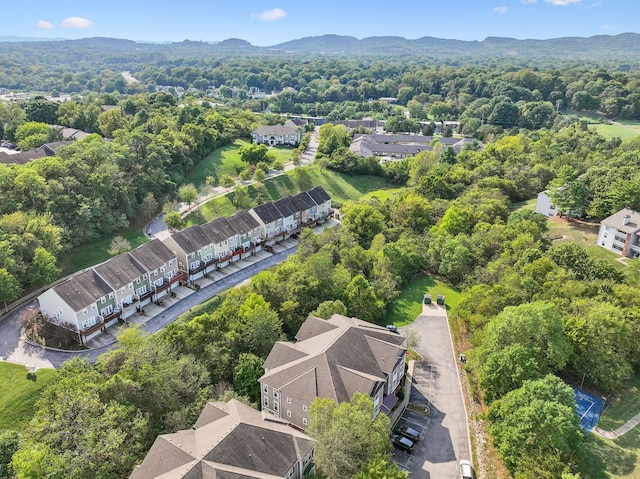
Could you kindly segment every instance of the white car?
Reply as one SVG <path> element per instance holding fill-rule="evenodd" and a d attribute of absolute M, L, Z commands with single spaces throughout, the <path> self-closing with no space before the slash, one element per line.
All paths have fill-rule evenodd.
<path fill-rule="evenodd" d="M 465 459 L 459 461 L 461 479 L 474 479 L 475 475 L 470 461 L 468 460 L 463 460 Z"/>

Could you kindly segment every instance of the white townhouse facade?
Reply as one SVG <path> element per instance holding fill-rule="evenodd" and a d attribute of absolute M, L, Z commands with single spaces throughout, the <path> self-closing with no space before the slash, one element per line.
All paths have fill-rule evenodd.
<path fill-rule="evenodd" d="M 281 125 L 268 125 L 259 127 L 252 131 L 252 142 L 254 143 L 265 144 L 269 146 L 282 145 L 290 145 L 295 146 L 299 144 L 301 140 L 301 131 L 292 122 L 291 124 Z"/>
<path fill-rule="evenodd" d="M 632 258 L 640 256 L 640 213 L 626 207 L 601 221 L 597 242 L 598 245 L 622 256 Z"/>

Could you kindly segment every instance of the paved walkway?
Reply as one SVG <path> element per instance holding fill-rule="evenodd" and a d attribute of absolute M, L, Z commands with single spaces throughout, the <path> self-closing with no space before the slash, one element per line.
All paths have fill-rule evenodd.
<path fill-rule="evenodd" d="M 639 413 L 624 424 L 618 428 L 613 431 L 609 431 L 596 427 L 591 430 L 602 437 L 609 439 L 615 439 L 623 435 L 635 427 L 640 423 L 640 413 Z"/>

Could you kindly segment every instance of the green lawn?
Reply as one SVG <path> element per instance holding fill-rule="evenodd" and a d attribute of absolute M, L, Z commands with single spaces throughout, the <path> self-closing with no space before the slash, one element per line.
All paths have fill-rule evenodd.
<path fill-rule="evenodd" d="M 185 182 L 193 184 L 198 187 L 205 183 L 207 176 L 212 176 L 218 179 L 225 174 L 233 177 L 237 177 L 236 166 L 242 168 L 246 167 L 246 163 L 242 162 L 238 151 L 242 146 L 249 145 L 249 141 L 242 139 L 237 139 L 231 144 L 217 149 L 196 165 L 186 178 Z M 269 155 L 276 159 L 280 159 L 285 162 L 290 161 L 293 148 L 284 146 L 277 146 L 275 147 L 269 147 Z"/>
<path fill-rule="evenodd" d="M 82 245 L 60 256 L 59 262 L 63 276 L 67 275 L 107 260 L 111 257 L 107 250 L 109 249 L 112 239 L 116 236 L 120 235 L 126 238 L 134 249 L 149 240 L 142 232 L 141 229 L 136 228 L 122 232 L 116 233 L 95 242 Z"/>
<path fill-rule="evenodd" d="M 586 445 L 586 452 L 579 468 L 582 479 L 640 479 L 640 435 L 640 428 L 637 427 L 621 437 L 613 441 L 602 438 L 592 433 L 588 435 Z"/>
<path fill-rule="evenodd" d="M 623 389 L 617 392 L 617 396 L 611 400 L 611 405 L 601 417 L 598 426 L 606 430 L 614 430 L 639 413 L 640 413 L 640 376 L 636 377 L 627 383 Z"/>
<path fill-rule="evenodd" d="M 259 197 L 264 201 L 273 201 L 288 195 L 293 195 L 321 184 L 331 197 L 333 204 L 339 205 L 349 200 L 356 200 L 371 192 L 375 192 L 379 197 L 385 195 L 389 196 L 393 193 L 384 193 L 387 192 L 399 191 L 399 189 L 391 189 L 391 185 L 381 178 L 372 176 L 349 176 L 326 169 L 323 169 L 316 165 L 312 165 L 288 171 L 284 174 L 266 180 L 263 185 L 253 184 L 248 187 L 248 194 L 253 201 Z M 216 198 L 208 202 L 199 209 L 206 222 L 221 216 L 228 216 L 236 212 L 235 208 L 226 196 Z"/>
<path fill-rule="evenodd" d="M 640 135 L 640 124 L 624 123 L 617 122 L 616 124 L 597 124 L 592 126 L 598 133 L 608 139 L 615 137 L 619 137 L 623 140 Z"/>
<path fill-rule="evenodd" d="M 407 189 L 405 188 L 392 188 L 388 189 L 375 190 L 365 194 L 362 198 L 364 200 L 372 198 L 376 198 L 380 201 L 384 201 L 400 194 Z"/>
<path fill-rule="evenodd" d="M 458 304 L 460 297 L 460 292 L 456 289 L 447 284 L 428 275 L 420 275 L 416 277 L 406 286 L 402 290 L 399 297 L 391 304 L 386 317 L 386 323 L 401 326 L 411 323 L 422 313 L 422 302 L 424 294 L 431 294 L 434 302 L 435 302 L 438 295 L 444 295 L 446 304 L 448 310 L 454 308 Z"/>
<path fill-rule="evenodd" d="M 44 387 L 51 383 L 55 377 L 55 369 L 41 369 L 28 378 L 26 367 L 9 363 L 0 362 L 0 430 L 7 429 L 22 430 L 33 414 L 34 405 Z"/>

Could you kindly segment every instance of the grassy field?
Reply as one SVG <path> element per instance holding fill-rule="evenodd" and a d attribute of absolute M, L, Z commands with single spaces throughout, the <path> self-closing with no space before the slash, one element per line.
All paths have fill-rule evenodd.
<path fill-rule="evenodd" d="M 592 433 L 588 435 L 586 446 L 587 451 L 581 464 L 580 470 L 582 479 L 640 479 L 640 442 L 640 428 L 637 427 L 614 441 L 602 438 Z"/>
<path fill-rule="evenodd" d="M 63 276 L 67 275 L 107 260 L 112 256 L 108 252 L 111 242 L 114 237 L 120 235 L 126 238 L 130 243 L 132 248 L 139 246 L 149 240 L 141 231 L 140 227 L 123 232 L 115 233 L 98 241 L 80 246 L 61 256 L 59 262 Z"/>
<path fill-rule="evenodd" d="M 34 375 L 28 376 L 26 367 L 8 363 L 0 362 L 0 431 L 4 429 L 22 430 L 33 414 L 34 405 L 44 387 L 51 383 L 55 377 L 55 369 L 41 369 Z"/>
<path fill-rule="evenodd" d="M 251 144 L 248 140 L 238 139 L 231 144 L 217 149 L 196 165 L 186 178 L 186 183 L 190 183 L 198 187 L 205 183 L 207 176 L 212 176 L 218 179 L 225 174 L 233 177 L 237 176 L 236 167 L 244 168 L 247 164 L 242 162 L 239 155 L 238 150 L 243 146 Z M 291 157 L 292 147 L 277 146 L 275 147 L 269 147 L 269 155 L 276 159 L 280 159 L 285 162 L 290 161 Z"/>
<path fill-rule="evenodd" d="M 622 269 L 626 267 L 617 260 L 620 256 L 595 244 L 599 229 L 599 224 L 595 223 L 589 223 L 572 219 L 570 220 L 556 216 L 548 219 L 548 224 L 549 230 L 548 234 L 551 238 L 562 236 L 562 238 L 553 241 L 554 246 L 566 242 L 573 242 L 583 246 L 591 257 L 603 259 L 611 261 L 614 266 Z"/>
<path fill-rule="evenodd" d="M 446 306 L 448 310 L 454 308 L 458 303 L 460 296 L 460 292 L 456 289 L 441 281 L 427 275 L 420 275 L 415 278 L 406 286 L 402 290 L 399 297 L 392 303 L 388 311 L 386 319 L 387 323 L 402 326 L 413 322 L 422 312 L 422 302 L 424 294 L 431 294 L 434 302 L 439 294 L 445 295 Z"/>
<path fill-rule="evenodd" d="M 364 176 L 348 176 L 327 169 L 323 169 L 315 165 L 304 167 L 289 171 L 284 174 L 266 180 L 262 186 L 255 184 L 248 186 L 249 197 L 254 200 L 260 196 L 263 201 L 273 201 L 288 195 L 293 195 L 317 186 L 322 185 L 331 197 L 334 204 L 341 204 L 349 200 L 356 200 L 362 198 L 366 194 L 374 191 L 379 195 L 384 195 L 386 191 L 396 191 L 380 177 Z M 216 198 L 208 202 L 199 209 L 206 222 L 221 216 L 228 216 L 235 213 L 236 209 L 226 196 Z"/>
<path fill-rule="evenodd" d="M 606 430 L 612 431 L 619 427 L 640 412 L 640 376 L 636 377 L 627 383 L 623 389 L 617 392 L 617 396 L 611 400 L 611 405 L 601 417 L 598 426 Z"/>
<path fill-rule="evenodd" d="M 407 188 L 391 188 L 389 189 L 375 190 L 365 194 L 362 198 L 364 200 L 372 198 L 376 198 L 380 201 L 384 201 L 394 196 L 401 194 Z"/>
<path fill-rule="evenodd" d="M 596 124 L 592 126 L 599 134 L 608 139 L 615 137 L 619 137 L 623 140 L 640 135 L 640 123 L 623 122 L 617 122 L 613 124 Z"/>

